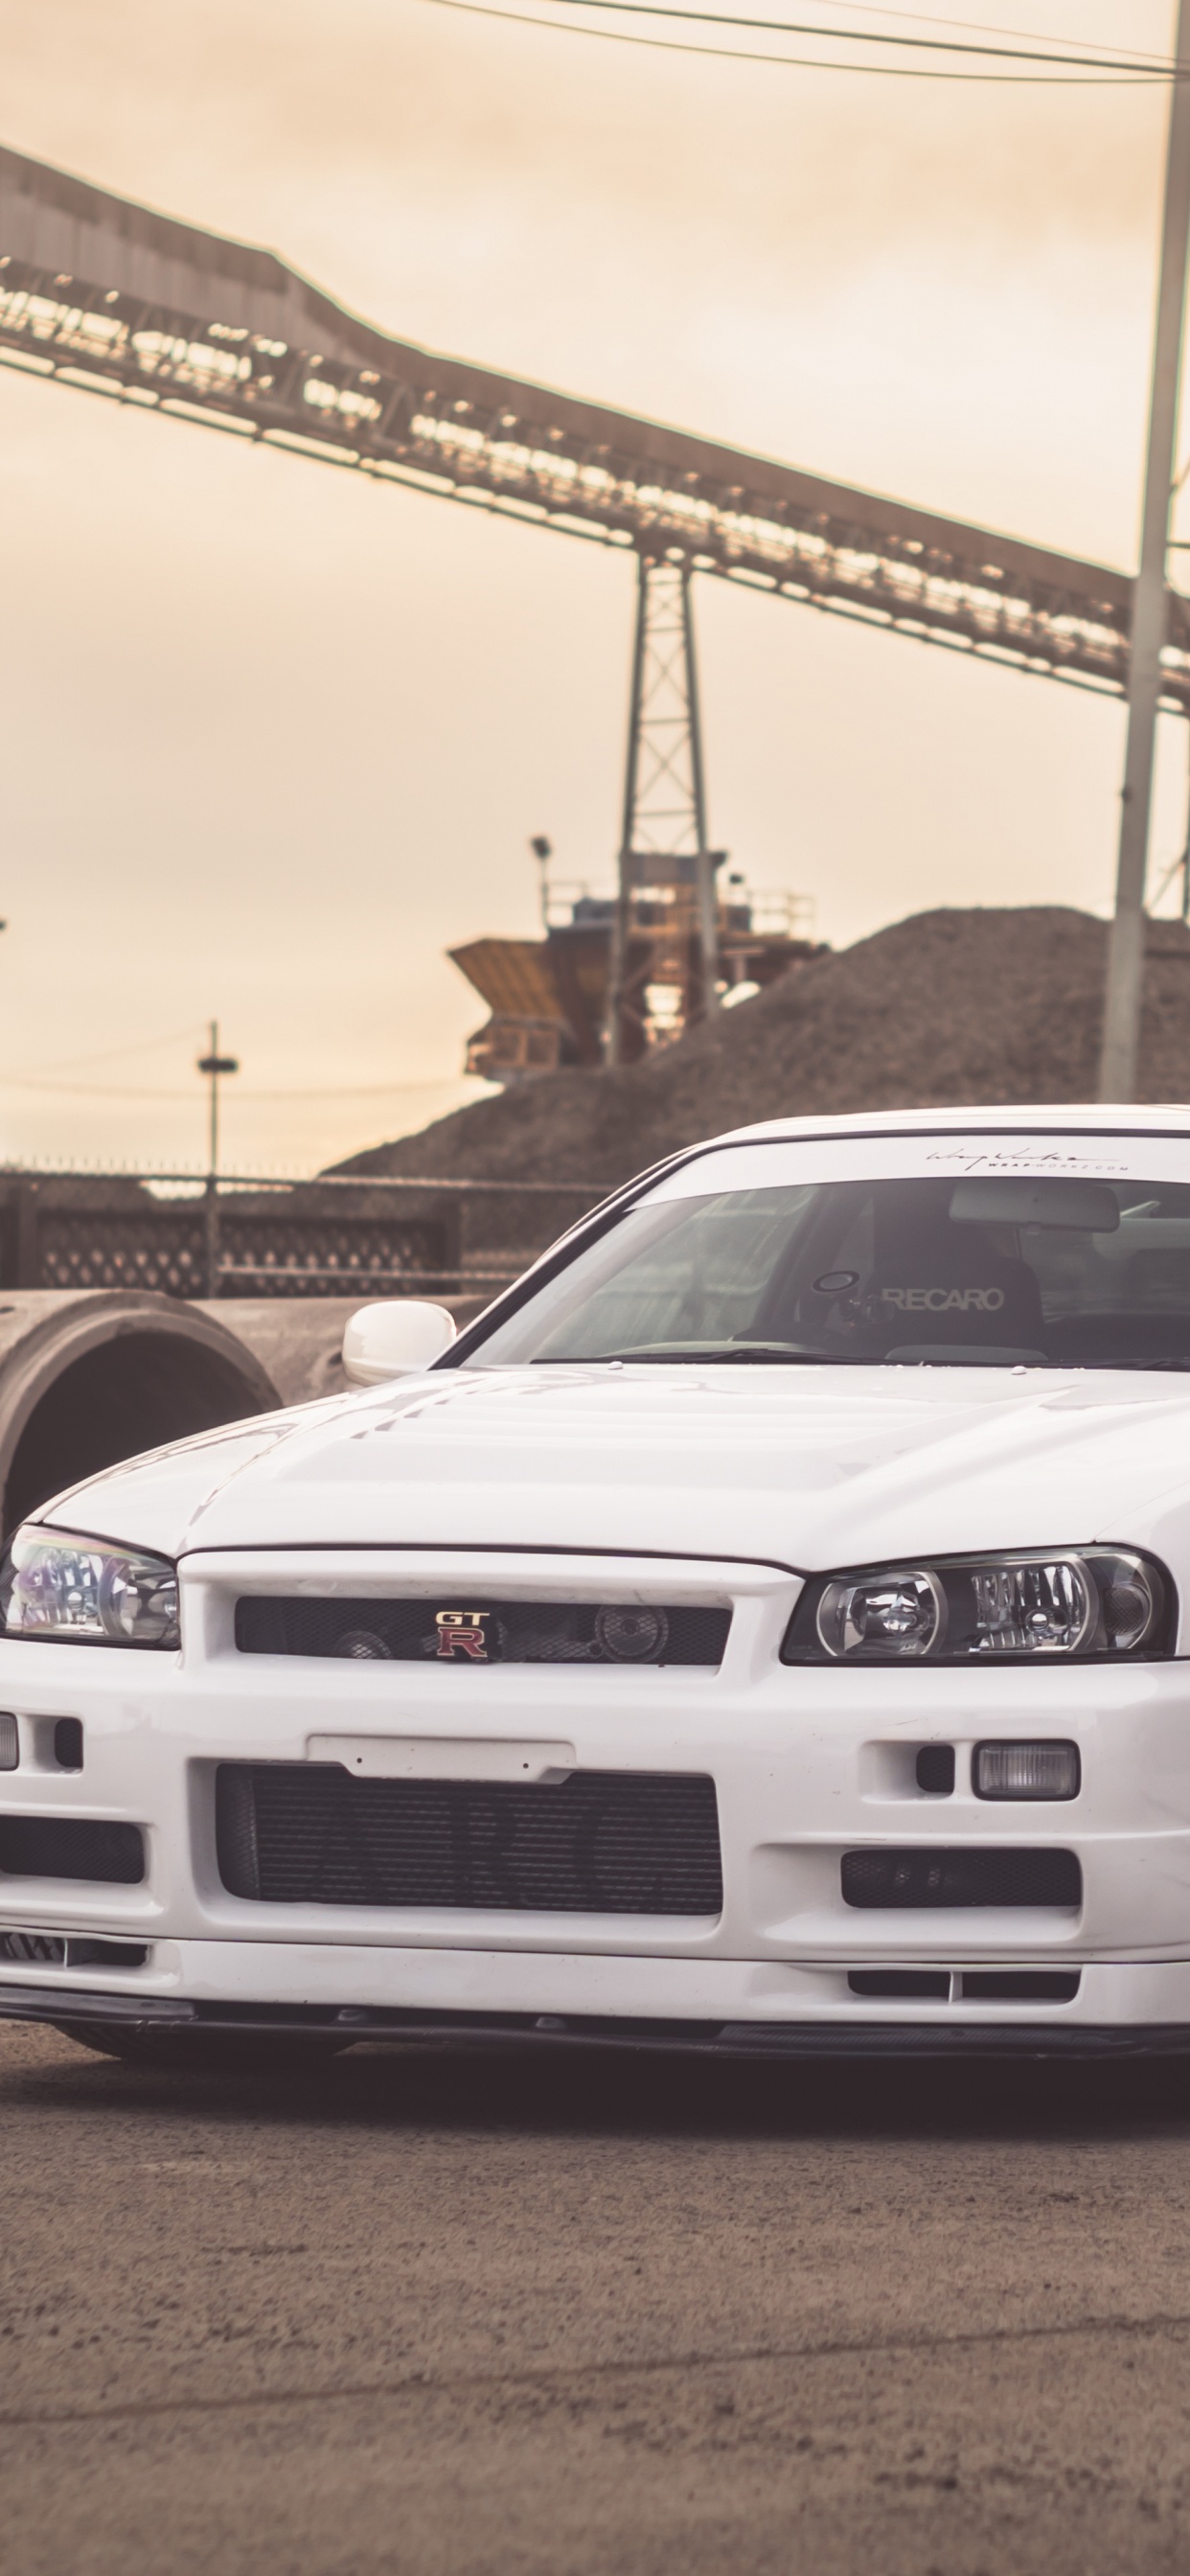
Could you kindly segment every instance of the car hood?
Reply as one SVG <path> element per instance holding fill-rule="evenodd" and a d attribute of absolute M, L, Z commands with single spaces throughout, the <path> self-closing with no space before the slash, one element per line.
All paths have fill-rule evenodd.
<path fill-rule="evenodd" d="M 91 1477 L 41 1509 L 39 1520 L 174 1556 L 207 1549 L 391 1544 L 618 1552 L 770 1561 L 806 1571 L 899 1555 L 1111 1541 L 1161 1548 L 1190 1505 L 1190 1377 L 953 1368 L 826 1368 L 783 1366 L 576 1367 L 443 1371 L 210 1432 Z"/>

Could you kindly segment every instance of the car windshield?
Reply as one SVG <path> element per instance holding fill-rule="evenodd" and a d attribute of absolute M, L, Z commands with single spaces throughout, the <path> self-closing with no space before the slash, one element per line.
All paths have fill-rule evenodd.
<path fill-rule="evenodd" d="M 599 1361 L 697 1362 L 1190 1368 L 1190 1140 L 1107 1135 L 1070 1138 L 915 1137 L 777 1142 L 709 1150 L 647 1190 L 518 1307 L 460 1355 L 467 1366 Z"/>

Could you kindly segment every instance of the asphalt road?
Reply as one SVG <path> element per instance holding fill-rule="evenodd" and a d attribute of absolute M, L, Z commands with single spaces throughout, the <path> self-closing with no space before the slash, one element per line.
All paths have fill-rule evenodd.
<path fill-rule="evenodd" d="M 16 2576 L 556 2576 L 992 2576 L 1190 2569 L 1190 2068 L 731 2066 L 603 2058 L 452 2058 L 362 2050 L 300 2077 L 198 2076 L 108 2064 L 54 2034 L 0 2025 L 4 2217 L 1 2559 Z"/>

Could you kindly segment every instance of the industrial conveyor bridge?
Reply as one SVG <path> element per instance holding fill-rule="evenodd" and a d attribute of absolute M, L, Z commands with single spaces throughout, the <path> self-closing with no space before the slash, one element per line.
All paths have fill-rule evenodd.
<path fill-rule="evenodd" d="M 1127 575 L 452 358 L 444 358 L 391 338 L 348 312 L 272 254 L 196 229 L 9 150 L 0 150 L 0 362 L 66 384 L 510 517 L 661 559 L 924 640 L 1114 695 L 1125 691 L 1133 582 Z M 1171 590 L 1163 703 L 1190 714 L 1190 603 Z"/>

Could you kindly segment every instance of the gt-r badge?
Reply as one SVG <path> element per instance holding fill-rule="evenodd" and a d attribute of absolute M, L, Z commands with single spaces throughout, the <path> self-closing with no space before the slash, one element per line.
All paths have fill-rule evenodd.
<path fill-rule="evenodd" d="M 441 1610 L 436 1613 L 437 1653 L 439 1658 L 451 1659 L 458 1653 L 474 1661 L 488 1661 L 488 1650 L 482 1623 L 492 1614 L 481 1610 Z"/>

